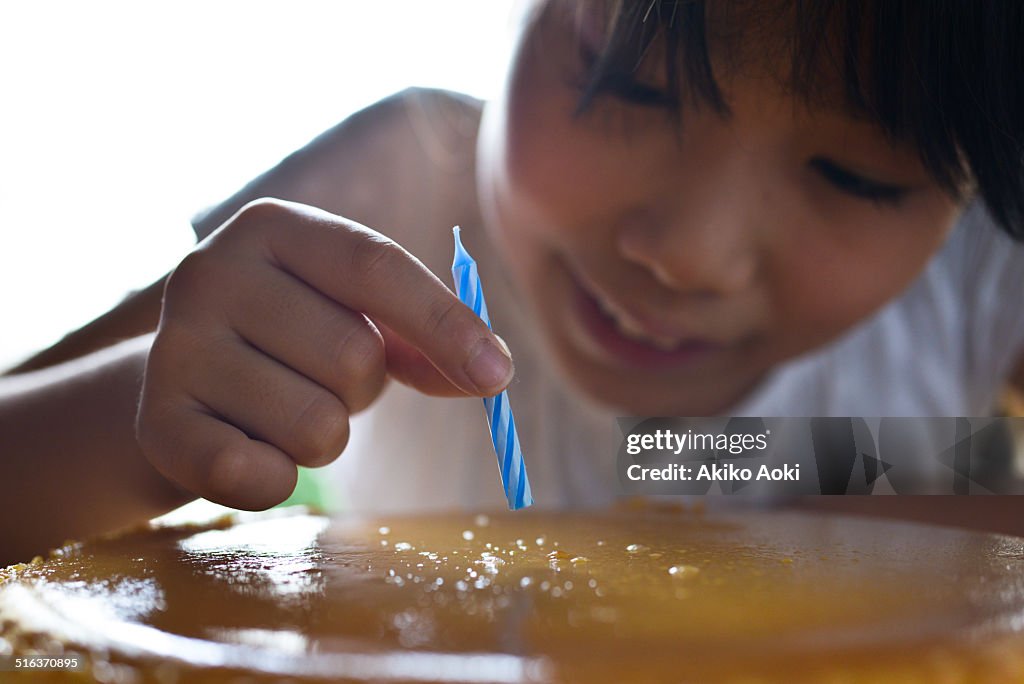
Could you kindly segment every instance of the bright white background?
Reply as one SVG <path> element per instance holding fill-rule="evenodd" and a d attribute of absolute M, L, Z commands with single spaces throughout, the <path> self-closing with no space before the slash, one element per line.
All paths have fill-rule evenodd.
<path fill-rule="evenodd" d="M 445 87 L 487 99 L 499 86 L 511 34 L 511 0 L 294 0 L 290 2 L 255 0 L 154 2 L 90 1 L 0 3 L 0 368 L 7 366 L 107 310 L 132 289 L 147 285 L 172 267 L 194 244 L 188 219 L 199 210 L 233 193 L 242 184 L 354 110 L 409 85 Z"/>

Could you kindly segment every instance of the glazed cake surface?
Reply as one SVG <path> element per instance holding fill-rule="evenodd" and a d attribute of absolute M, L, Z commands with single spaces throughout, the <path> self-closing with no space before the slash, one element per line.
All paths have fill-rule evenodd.
<path fill-rule="evenodd" d="M 519 682 L 1024 682 L 1024 539 L 911 524 L 792 513 L 704 515 L 684 511 L 628 510 L 586 515 L 539 513 L 336 519 L 288 509 L 261 514 L 239 514 L 205 525 L 151 527 L 58 549 L 48 558 L 0 572 L 0 654 L 80 654 L 86 663 L 81 672 L 17 673 L 17 681 L 234 682 L 268 681 Z"/>

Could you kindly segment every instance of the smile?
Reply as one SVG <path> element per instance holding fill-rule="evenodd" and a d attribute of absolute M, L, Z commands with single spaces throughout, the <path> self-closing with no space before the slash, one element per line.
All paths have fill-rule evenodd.
<path fill-rule="evenodd" d="M 575 291 L 575 309 L 580 326 L 586 334 L 591 346 L 596 346 L 602 355 L 620 365 L 653 370 L 666 370 L 701 362 L 714 352 L 721 349 L 720 345 L 707 340 L 690 337 L 669 337 L 655 332 L 620 307 L 599 296 L 584 286 L 580 280 L 574 277 Z"/>
<path fill-rule="evenodd" d="M 685 338 L 671 338 L 652 333 L 644 329 L 642 325 L 627 313 L 601 297 L 592 295 L 602 312 L 612 320 L 620 333 L 630 339 L 649 344 L 663 351 L 670 351 L 677 350 L 689 340 Z"/>

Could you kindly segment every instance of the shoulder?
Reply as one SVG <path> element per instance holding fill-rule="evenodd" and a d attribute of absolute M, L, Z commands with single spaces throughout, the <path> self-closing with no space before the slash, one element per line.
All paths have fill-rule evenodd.
<path fill-rule="evenodd" d="M 393 94 L 358 111 L 347 118 L 334 130 L 364 133 L 372 133 L 389 126 L 406 127 L 417 119 L 437 128 L 438 133 L 449 135 L 475 134 L 475 128 L 484 103 L 469 95 L 448 90 L 417 87 L 411 87 Z"/>
<path fill-rule="evenodd" d="M 204 237 L 248 201 L 261 197 L 274 197 L 310 204 L 376 228 L 396 223 L 387 210 L 396 206 L 394 199 L 400 192 L 406 205 L 415 205 L 426 197 L 416 197 L 417 192 L 438 191 L 473 176 L 477 130 L 483 103 L 467 95 L 439 89 L 409 88 L 382 99 L 352 114 L 279 162 L 225 202 L 195 217 L 193 222 L 200 238 Z"/>
<path fill-rule="evenodd" d="M 947 251 L 948 273 L 952 277 L 962 312 L 968 378 L 985 380 L 997 390 L 1008 381 L 1019 385 L 1024 379 L 1024 318 L 1020 301 L 1024 293 L 1024 243 L 1015 240 L 1001 230 L 981 202 L 976 202 L 964 212 Z"/>
<path fill-rule="evenodd" d="M 407 160 L 410 145 L 432 151 L 436 147 L 453 156 L 466 152 L 464 143 L 467 138 L 475 139 L 483 103 L 467 95 L 445 90 L 421 88 L 407 88 L 356 112 L 284 161 L 297 163 L 310 156 L 325 155 L 338 159 L 338 146 L 342 144 L 345 154 L 340 157 L 352 158 L 361 151 L 390 152 Z"/>
<path fill-rule="evenodd" d="M 383 99 L 355 113 L 284 160 L 281 169 L 295 181 L 291 192 L 303 194 L 307 202 L 365 223 L 372 224 L 382 202 L 391 203 L 398 188 L 406 196 L 427 178 L 434 178 L 440 173 L 456 174 L 471 171 L 475 156 L 475 144 L 482 103 L 468 96 L 444 90 L 410 88 Z"/>

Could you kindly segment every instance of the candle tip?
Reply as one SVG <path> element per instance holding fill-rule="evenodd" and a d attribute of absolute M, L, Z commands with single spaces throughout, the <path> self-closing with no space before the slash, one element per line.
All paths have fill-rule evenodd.
<path fill-rule="evenodd" d="M 461 242 L 461 228 L 457 225 L 452 228 L 455 246 L 455 254 L 453 262 L 453 269 L 462 266 L 468 266 L 474 263 L 474 261 Z"/>

